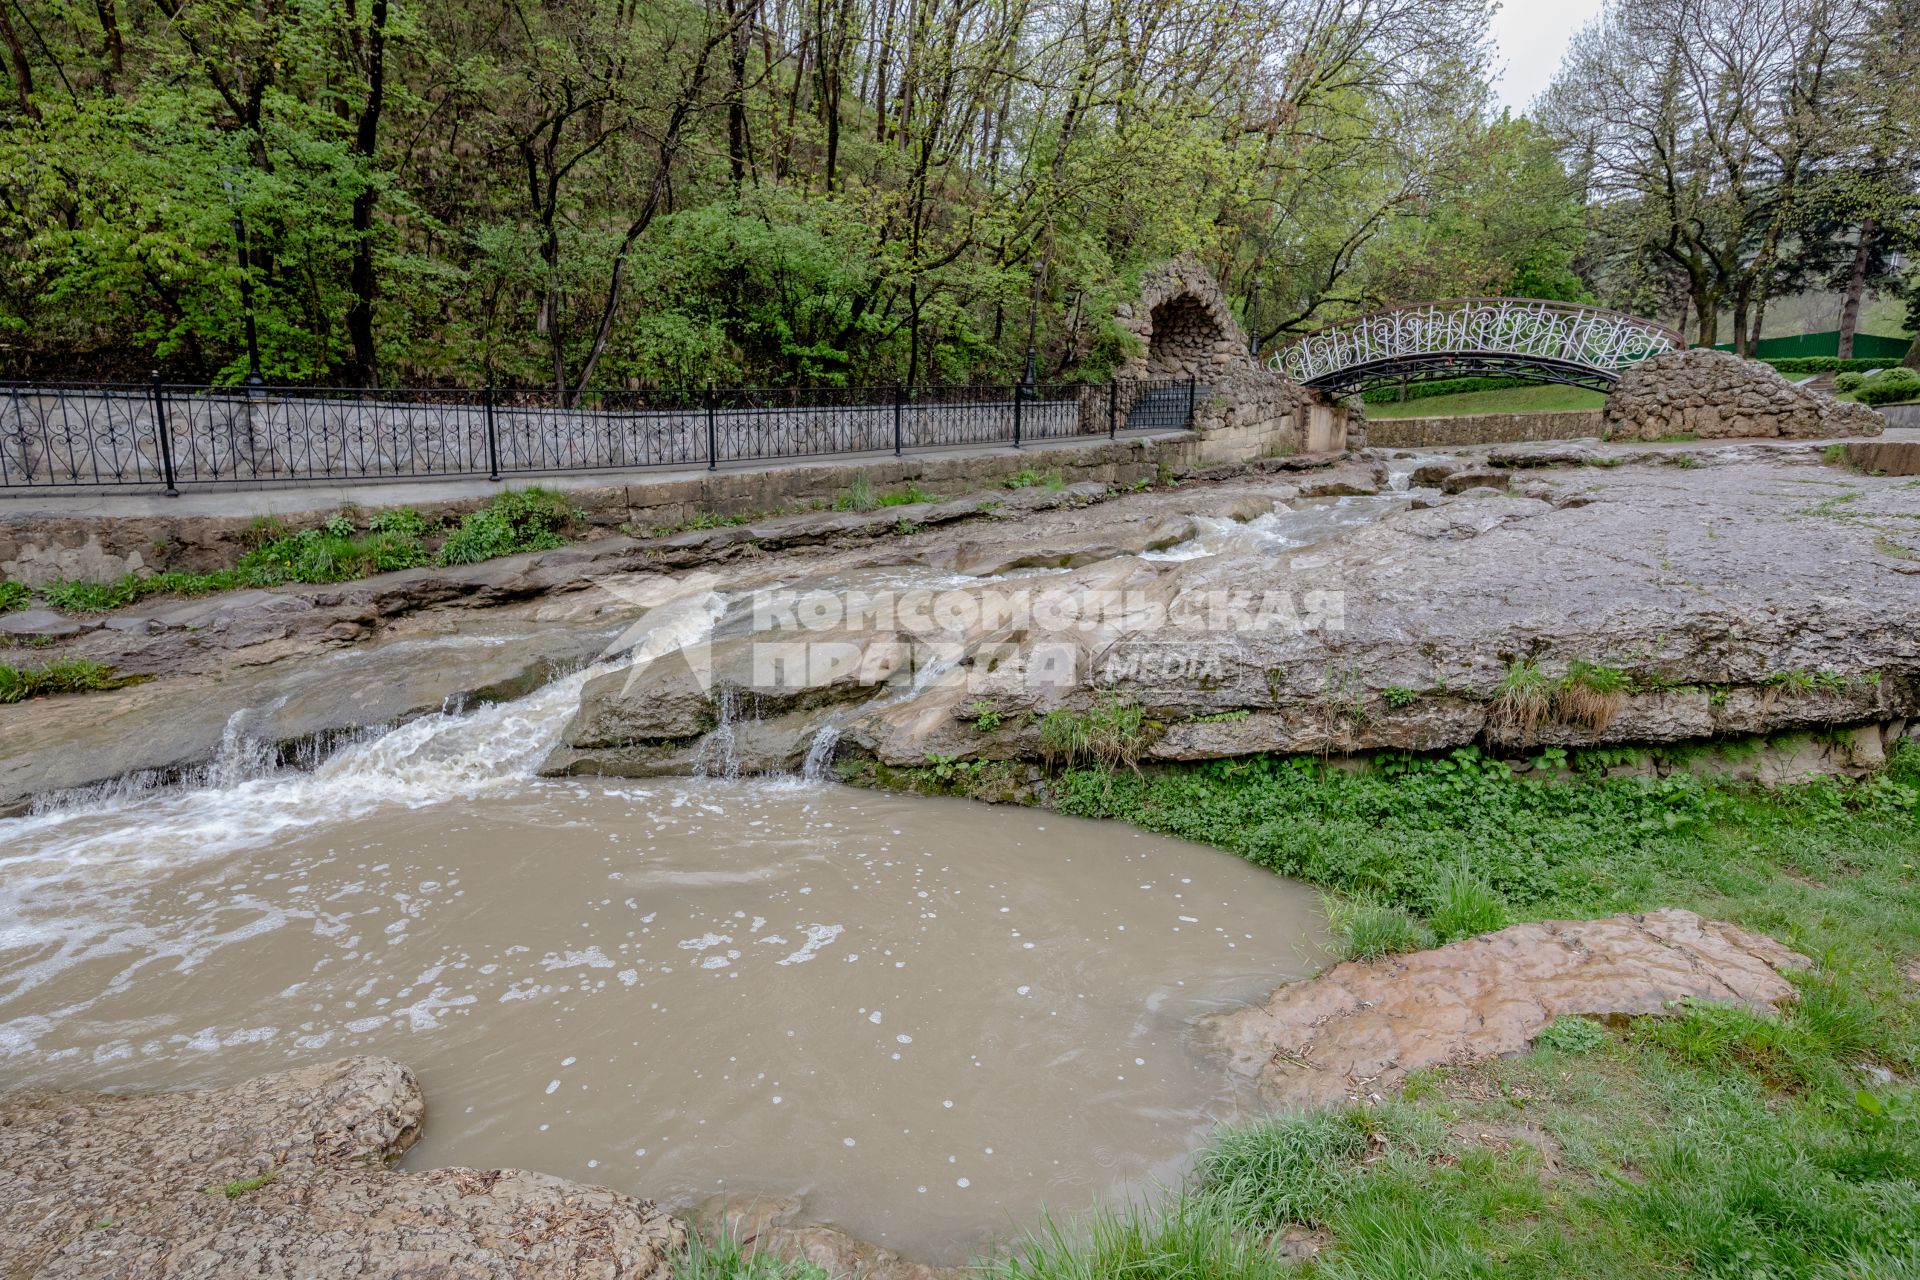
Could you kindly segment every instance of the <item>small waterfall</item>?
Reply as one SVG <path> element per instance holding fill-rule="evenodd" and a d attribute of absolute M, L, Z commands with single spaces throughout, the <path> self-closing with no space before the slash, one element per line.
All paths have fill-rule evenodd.
<path fill-rule="evenodd" d="M 338 747 L 308 769 L 283 767 L 274 749 L 247 737 L 245 710 L 228 719 L 217 760 L 178 784 L 150 774 L 67 794 L 35 806 L 28 817 L 0 824 L 0 866 L 8 862 L 9 845 L 37 844 L 42 855 L 62 864 L 121 859 L 123 838 L 106 820 L 140 806 L 144 853 L 158 860 L 196 857 L 269 842 L 277 833 L 362 815 L 386 804 L 420 807 L 508 788 L 533 777 L 579 704 L 581 689 L 591 677 L 630 665 L 620 656 L 559 678 L 518 699 L 425 715 L 391 728 L 349 732 L 327 745 Z M 678 625 L 657 645 L 635 644 L 634 665 L 709 637 L 718 608 L 701 608 L 691 625 Z M 729 723 L 723 759 L 732 777 L 739 772 Z M 725 702 L 722 720 L 731 720 L 731 702 Z"/>
<path fill-rule="evenodd" d="M 277 766 L 277 758 L 267 745 L 247 736 L 242 727 L 249 714 L 249 708 L 234 711 L 224 726 L 220 748 L 206 775 L 206 785 L 217 790 L 227 790 L 268 776 Z"/>
<path fill-rule="evenodd" d="M 738 693 L 732 686 L 723 686 L 715 697 L 718 722 L 701 743 L 700 750 L 699 776 L 734 780 L 740 776 L 740 763 L 735 728 L 738 704 Z"/>
<path fill-rule="evenodd" d="M 806 781 L 824 781 L 831 777 L 831 766 L 842 730 L 838 725 L 830 723 L 821 726 L 814 736 L 804 760 L 801 776 Z"/>

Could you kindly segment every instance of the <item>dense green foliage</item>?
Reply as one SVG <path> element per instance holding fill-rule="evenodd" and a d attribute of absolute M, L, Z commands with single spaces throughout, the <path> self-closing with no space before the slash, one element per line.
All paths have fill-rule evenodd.
<path fill-rule="evenodd" d="M 1420 911 L 1444 937 L 1522 919 L 1681 904 L 1770 933 L 1816 959 L 1796 1001 L 1777 1017 L 1703 1003 L 1618 1028 L 1566 1017 L 1544 1028 L 1529 1056 L 1413 1078 L 1402 1101 L 1269 1118 L 1218 1132 L 1187 1186 L 1162 1205 L 1103 1211 L 1032 1238 L 1000 1274 L 1024 1280 L 1120 1275 L 1177 1278 L 1303 1275 L 1309 1280 L 1450 1277 L 1806 1277 L 1810 1280 L 1911 1276 L 1920 1248 L 1920 1097 L 1910 1081 L 1920 1057 L 1920 1005 L 1907 969 L 1920 961 L 1920 750 L 1909 744 L 1870 782 L 1823 781 L 1768 791 L 1681 776 L 1655 780 L 1607 778 L 1619 753 L 1539 762 L 1555 781 L 1528 779 L 1471 751 L 1436 760 L 1397 759 L 1358 775 L 1313 761 L 1258 759 L 1152 770 L 1067 772 L 1055 784 L 1060 807 L 1205 840 L 1361 899 L 1334 901 L 1337 929 L 1418 928 Z M 1247 1243 L 1313 1231 L 1325 1248 L 1302 1271 Z"/>
<path fill-rule="evenodd" d="M 665 0 L 632 7 L 577 0 L 513 10 L 372 0 L 360 5 L 16 0 L 0 18 L 0 356 L 16 370 L 241 377 L 249 300 L 269 380 L 403 384 L 486 379 L 565 392 L 622 386 L 1010 378 L 1023 369 L 1032 310 L 1042 373 L 1103 373 L 1131 349 L 1111 315 L 1145 266 L 1191 250 L 1215 268 L 1263 342 L 1341 312 L 1402 298 L 1489 291 L 1580 297 L 1578 194 L 1541 130 L 1489 112 L 1487 0 L 1277 0 L 1247 9 L 1114 0 L 1086 9 L 881 0 Z"/>
<path fill-rule="evenodd" d="M 574 510 L 564 497 L 551 491 L 532 488 L 503 493 L 484 509 L 466 515 L 441 545 L 437 561 L 443 565 L 466 564 L 509 554 L 555 548 L 566 542 L 561 532 L 575 520 Z"/>
<path fill-rule="evenodd" d="M 1910 369 L 1896 367 L 1870 375 L 1859 373 L 1841 373 L 1836 379 L 1836 389 L 1854 400 L 1871 405 L 1901 403 L 1920 399 L 1920 373 Z"/>
<path fill-rule="evenodd" d="M 1843 360 L 1833 357 L 1788 357 L 1762 360 L 1784 375 L 1797 376 L 1827 372 L 1858 372 L 1863 373 L 1885 368 L 1887 364 L 1886 360 L 1863 359 L 1851 359 Z"/>

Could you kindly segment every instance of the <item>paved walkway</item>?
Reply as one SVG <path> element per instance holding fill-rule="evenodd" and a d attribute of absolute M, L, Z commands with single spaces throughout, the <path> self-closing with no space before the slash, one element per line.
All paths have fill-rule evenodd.
<path fill-rule="evenodd" d="M 334 483 L 197 484 L 171 499 L 151 486 L 86 490 L 0 490 L 0 518 L 39 515 L 118 518 L 145 517 L 288 515 L 331 510 L 350 504 L 373 508 L 457 502 L 469 498 L 488 498 L 508 488 L 541 486 L 562 492 L 704 481 L 708 478 L 813 469 L 842 470 L 850 474 L 884 465 L 911 465 L 935 460 L 972 457 L 1031 458 L 1036 470 L 1061 465 L 1062 456 L 1097 450 L 1113 443 L 1105 436 L 1086 436 L 1014 448 L 1007 444 L 917 449 L 897 457 L 888 451 L 721 465 L 718 469 L 667 467 L 547 474 L 513 474 L 496 483 L 483 477 L 405 478 Z M 1130 444 L 1182 438 L 1186 431 L 1142 430 L 1119 432 L 1118 442 Z"/>

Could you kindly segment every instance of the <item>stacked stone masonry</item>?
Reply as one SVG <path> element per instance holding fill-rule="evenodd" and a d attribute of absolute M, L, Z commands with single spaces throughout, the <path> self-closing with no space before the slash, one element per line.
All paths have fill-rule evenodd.
<path fill-rule="evenodd" d="M 1193 380 L 1196 385 L 1194 429 L 1199 435 L 1201 457 L 1208 462 L 1245 462 L 1262 456 L 1338 452 L 1361 441 L 1349 435 L 1349 410 L 1259 365 L 1250 354 L 1248 337 L 1226 304 L 1221 288 L 1210 272 L 1191 257 L 1183 257 L 1146 273 L 1138 305 L 1122 304 L 1115 315 L 1142 343 L 1142 352 L 1118 370 L 1121 380 Z"/>
<path fill-rule="evenodd" d="M 1721 351 L 1701 348 L 1655 357 L 1626 370 L 1608 398 L 1604 413 L 1604 433 L 1608 438 L 1651 440 L 1674 435 L 1690 435 L 1699 439 L 1771 437 L 1794 438 L 1828 438 L 1880 434 L 1885 422 L 1881 415 L 1864 405 L 1834 399 L 1788 381 L 1769 366 Z"/>

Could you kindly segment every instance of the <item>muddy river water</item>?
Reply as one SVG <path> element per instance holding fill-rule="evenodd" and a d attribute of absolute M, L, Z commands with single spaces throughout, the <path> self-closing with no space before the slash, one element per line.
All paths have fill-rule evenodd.
<path fill-rule="evenodd" d="M 354 1052 L 390 1055 L 418 1071 L 430 1100 L 425 1135 L 407 1164 L 529 1167 L 686 1206 L 719 1191 L 805 1192 L 807 1213 L 929 1261 L 956 1261 L 1038 1218 L 1176 1179 L 1212 1124 L 1241 1106 L 1236 1084 L 1193 1035 L 1192 1020 L 1318 967 L 1319 915 L 1309 892 L 1216 850 L 1034 811 L 868 793 L 806 780 L 623 782 L 533 777 L 585 678 L 575 675 L 517 702 L 426 718 L 345 749 L 309 773 L 266 770 L 237 741 L 207 786 L 104 796 L 0 824 L 0 1077 L 6 1084 L 131 1089 L 213 1084 Z"/>

